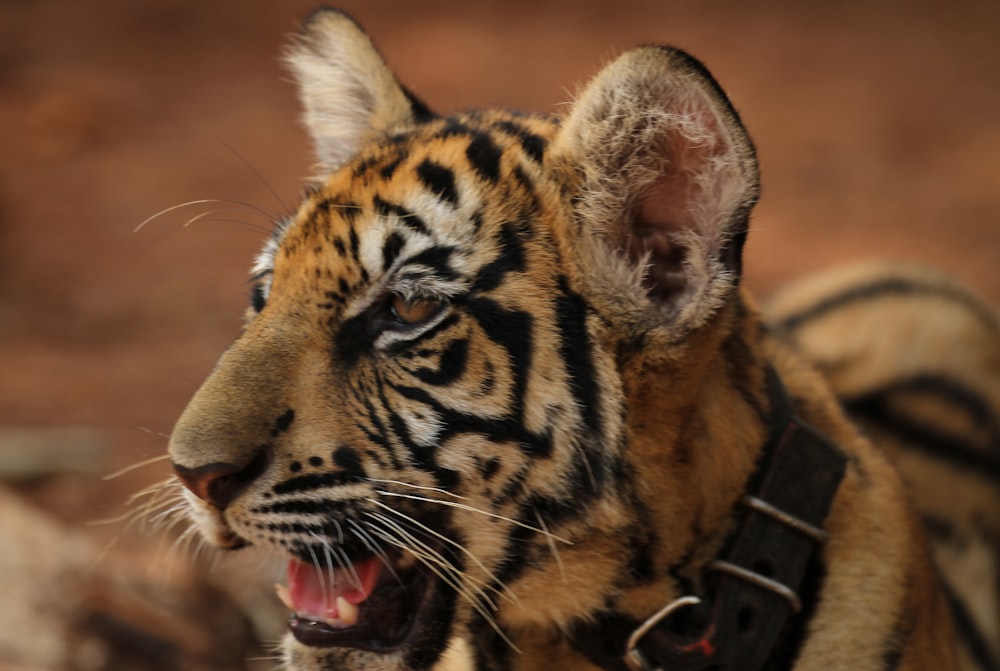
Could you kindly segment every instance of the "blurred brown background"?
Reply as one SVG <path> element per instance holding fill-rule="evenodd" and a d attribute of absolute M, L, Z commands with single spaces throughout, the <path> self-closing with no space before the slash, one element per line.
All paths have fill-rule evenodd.
<path fill-rule="evenodd" d="M 106 483 L 99 475 L 162 453 L 174 418 L 239 327 L 250 262 L 271 226 L 263 211 L 284 212 L 294 205 L 311 160 L 291 85 L 280 64 L 281 48 L 315 0 L 142 0 L 0 0 L 0 454 L 36 455 L 35 462 L 10 468 L 18 492 L 73 525 L 118 514 L 128 493 L 168 472 L 162 463 Z M 948 270 L 1000 304 L 1000 2 L 870 2 L 594 0 L 431 1 L 351 0 L 339 3 L 366 27 L 402 80 L 440 113 L 487 104 L 556 112 L 578 85 L 617 52 L 637 43 L 670 43 L 687 49 L 706 62 L 729 93 L 759 147 L 764 189 L 747 252 L 747 283 L 762 293 L 801 273 L 848 259 L 877 256 L 923 261 Z M 161 215 L 136 233 L 138 223 L 166 208 L 203 198 L 245 202 L 193 205 Z M 84 475 L 47 472 L 69 463 Z"/>

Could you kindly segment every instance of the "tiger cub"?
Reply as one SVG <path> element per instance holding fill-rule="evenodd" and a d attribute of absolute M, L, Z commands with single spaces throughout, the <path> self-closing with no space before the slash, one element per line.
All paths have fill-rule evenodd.
<path fill-rule="evenodd" d="M 944 670 L 958 668 L 952 613 L 929 554 L 922 525 L 895 470 L 849 421 L 821 377 L 767 328 L 741 284 L 741 254 L 760 184 L 754 146 L 726 96 L 701 63 L 675 48 L 646 46 L 626 52 L 596 75 L 561 119 L 492 109 L 439 117 L 397 81 L 365 33 L 340 11 L 320 10 L 309 19 L 289 55 L 321 166 L 297 211 L 281 221 L 256 262 L 252 305 L 243 333 L 222 356 L 175 426 L 168 450 L 201 534 L 223 549 L 253 546 L 287 561 L 287 582 L 278 592 L 292 613 L 283 647 L 286 668 L 305 671 L 628 669 Z"/>

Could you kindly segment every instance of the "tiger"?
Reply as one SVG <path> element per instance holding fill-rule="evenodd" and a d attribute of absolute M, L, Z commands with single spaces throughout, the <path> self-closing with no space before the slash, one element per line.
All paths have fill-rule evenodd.
<path fill-rule="evenodd" d="M 850 669 L 854 671 L 974 668 L 958 641 L 961 627 L 935 565 L 923 520 L 886 452 L 862 433 L 809 359 L 823 359 L 766 321 L 742 281 L 742 253 L 761 183 L 755 148 L 733 105 L 704 65 L 678 48 L 652 45 L 628 50 L 601 69 L 559 117 L 489 108 L 440 116 L 398 81 L 364 29 L 338 9 L 320 9 L 308 18 L 287 53 L 319 164 L 297 210 L 279 222 L 254 264 L 252 296 L 242 331 L 183 410 L 169 438 L 168 453 L 192 521 L 210 544 L 227 551 L 251 546 L 287 564 L 287 580 L 276 588 L 290 615 L 282 649 L 284 668 L 296 671 L 538 671 L 557 667 L 587 671 Z"/>

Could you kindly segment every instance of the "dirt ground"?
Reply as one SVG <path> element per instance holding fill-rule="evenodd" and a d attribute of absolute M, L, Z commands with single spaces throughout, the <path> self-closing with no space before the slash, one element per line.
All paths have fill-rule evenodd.
<path fill-rule="evenodd" d="M 316 0 L 250 1 L 155 0 L 6 0 L 0 3 L 0 458 L 32 446 L 44 471 L 72 464 L 73 473 L 17 478 L 17 492 L 75 527 L 120 514 L 128 493 L 167 474 L 162 461 L 108 482 L 99 476 L 161 454 L 174 418 L 239 327 L 249 265 L 276 214 L 291 209 L 312 162 L 288 76 L 279 64 L 282 45 Z M 921 261 L 948 270 L 1000 305 L 1000 2 L 938 2 L 673 0 L 518 0 L 478 2 L 351 0 L 339 3 L 368 29 L 403 82 L 441 113 L 486 104 L 557 112 L 578 85 L 617 52 L 637 43 L 672 43 L 705 60 L 734 100 L 759 148 L 764 188 L 747 251 L 746 282 L 763 293 L 797 275 L 844 260 L 877 256 Z M 68 455 L 52 430 L 68 431 L 81 452 Z M 110 538 L 116 529 L 87 527 L 87 534 Z M 161 212 L 137 233 L 138 224 Z"/>

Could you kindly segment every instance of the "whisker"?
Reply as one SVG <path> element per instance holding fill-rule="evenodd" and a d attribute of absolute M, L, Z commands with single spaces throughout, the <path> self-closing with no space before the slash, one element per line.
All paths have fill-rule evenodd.
<path fill-rule="evenodd" d="M 356 522 L 348 518 L 347 523 L 352 526 L 355 534 L 372 554 L 378 556 L 380 560 L 396 581 L 399 583 L 400 579 L 394 568 L 390 559 L 384 550 L 375 539 Z"/>
<path fill-rule="evenodd" d="M 321 590 L 323 597 L 323 602 L 328 604 L 329 598 L 329 594 L 327 582 L 322 572 L 320 572 Z M 310 544 L 305 546 L 313 560 L 313 565 L 318 567 L 321 566 L 318 558 L 313 549 L 313 546 Z M 329 567 L 330 582 L 333 583 L 333 566 Z M 318 538 L 312 531 L 310 534 Z"/>
<path fill-rule="evenodd" d="M 564 584 L 567 583 L 567 578 L 561 556 L 555 543 L 552 538 L 552 536 L 548 531 L 543 519 L 537 508 L 534 511 L 536 519 L 543 530 L 545 530 L 545 536 L 552 555 L 556 562 Z"/>
<path fill-rule="evenodd" d="M 256 168 L 238 151 L 231 145 L 220 138 L 217 140 L 242 162 L 258 179 L 271 194 L 275 199 L 282 211 L 289 212 L 290 208 L 285 204 L 278 193 Z"/>
<path fill-rule="evenodd" d="M 438 554 L 431 550 L 404 531 L 397 524 L 376 513 L 367 513 L 383 523 L 393 527 L 404 537 L 429 552 L 429 556 L 422 552 L 415 552 L 413 547 L 399 539 L 387 534 L 383 536 L 385 541 L 411 552 L 444 582 L 453 588 L 469 602 L 473 608 L 487 623 L 515 652 L 520 653 L 520 649 L 509 638 L 483 603 L 484 599 L 492 609 L 496 611 L 496 606 L 481 590 L 476 593 L 470 593 L 468 587 L 462 583 L 459 576 L 463 574 Z M 439 569 L 427 561 L 428 557 L 434 563 L 438 563 Z M 441 572 L 446 569 L 451 573 L 446 576 Z"/>
<path fill-rule="evenodd" d="M 145 219 L 133 229 L 133 233 L 137 233 L 151 222 L 169 213 L 188 207 L 211 204 L 216 205 L 220 204 L 233 205 L 244 207 L 263 216 L 267 221 L 272 223 L 282 218 L 273 213 L 249 202 L 235 199 L 197 199 L 178 204 L 165 208 Z"/>
<path fill-rule="evenodd" d="M 495 610 L 495 604 L 482 595 L 480 590 L 473 592 L 460 580 L 461 572 L 452 564 L 431 547 L 415 538 L 396 523 L 377 513 L 367 513 L 373 518 L 392 530 L 401 537 L 382 536 L 387 542 L 410 552 L 421 561 L 441 579 L 474 604 L 479 604 L 482 598 L 486 598 L 491 607 Z M 441 572 L 446 571 L 447 575 Z"/>
<path fill-rule="evenodd" d="M 556 541 L 569 545 L 573 544 L 571 541 L 564 539 L 545 530 L 502 515 L 463 504 L 450 501 L 444 501 L 430 498 L 387 491 L 376 490 L 376 494 L 387 496 L 410 499 L 412 500 L 443 505 L 456 508 L 465 511 L 477 513 L 489 517 L 502 520 L 531 531 L 545 535 Z"/>
<path fill-rule="evenodd" d="M 366 478 L 367 482 L 377 483 L 394 484 L 420 490 L 428 491 L 438 493 L 456 498 L 462 500 L 468 500 L 467 498 L 440 488 L 418 485 L 401 481 L 384 479 Z"/>
<path fill-rule="evenodd" d="M 431 553 L 439 565 L 446 567 L 453 573 L 457 575 L 463 575 L 470 581 L 475 583 L 476 592 L 463 591 L 470 600 L 485 600 L 492 610 L 496 610 L 498 605 L 486 594 L 487 590 L 495 591 L 488 583 L 458 569 L 438 552 L 430 546 L 416 538 L 412 533 L 383 515 L 376 513 L 368 513 L 376 516 L 385 524 L 391 524 L 400 534 L 405 536 L 410 542 L 415 544 L 426 553 Z M 414 522 L 411 517 L 403 515 L 404 521 Z M 484 570 L 497 583 L 495 576 Z M 465 550 L 459 546 L 459 549 Z"/>
<path fill-rule="evenodd" d="M 472 560 L 476 566 L 482 570 L 487 577 L 497 583 L 499 583 L 497 576 L 484 565 L 472 552 L 456 541 L 430 528 L 411 517 L 379 501 L 372 499 L 366 499 L 370 502 L 396 515 L 401 517 L 407 522 L 416 526 L 432 536 L 456 548 L 466 556 Z M 501 595 L 506 597 L 513 603 L 519 604 L 517 597 L 506 589 Z"/>
<path fill-rule="evenodd" d="M 118 478 L 135 470 L 160 462 L 167 460 L 170 458 L 168 454 L 158 455 L 159 456 L 149 458 L 122 468 L 119 470 L 106 475 L 102 477 L 102 480 L 109 481 Z"/>
<path fill-rule="evenodd" d="M 343 567 L 351 574 L 351 578 L 355 586 L 360 589 L 363 586 L 360 577 L 354 567 L 353 563 L 348 558 L 345 551 L 341 547 L 333 548 L 338 554 L 342 561 L 340 562 L 342 567 Z"/>
<path fill-rule="evenodd" d="M 214 215 L 229 212 L 237 211 L 238 208 L 232 207 L 225 207 L 210 210 L 197 214 L 191 217 L 181 225 L 181 228 L 187 228 L 200 221 L 213 221 L 245 224 L 253 230 L 264 232 L 269 232 L 268 229 L 250 223 L 239 219 L 233 219 L 218 217 L 214 217 Z"/>
<path fill-rule="evenodd" d="M 142 432 L 155 436 L 167 439 L 169 439 L 170 435 L 162 432 L 155 431 L 146 427 L 141 426 L 137 426 L 136 429 Z"/>

